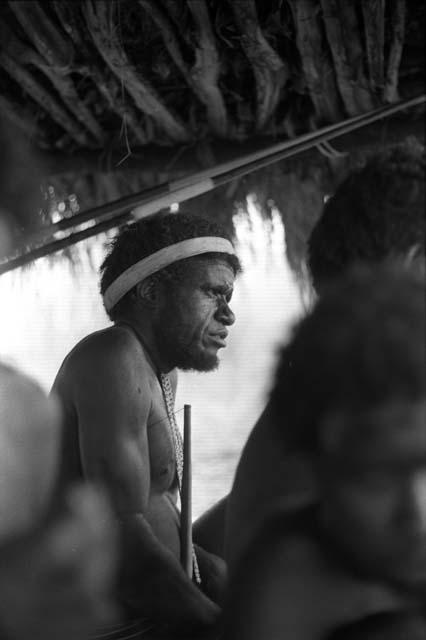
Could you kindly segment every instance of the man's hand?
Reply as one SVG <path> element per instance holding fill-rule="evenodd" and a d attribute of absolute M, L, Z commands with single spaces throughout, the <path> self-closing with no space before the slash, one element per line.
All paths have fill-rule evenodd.
<path fill-rule="evenodd" d="M 217 604 L 221 605 L 224 599 L 227 585 L 227 569 L 225 561 L 220 557 L 206 551 L 197 545 L 194 545 L 202 581 L 201 588 L 206 595 Z"/>
<path fill-rule="evenodd" d="M 69 497 L 69 510 L 67 514 L 54 522 L 44 531 L 3 545 L 0 549 L 1 570 L 0 575 L 0 626 L 6 637 L 22 640 L 73 640 L 84 637 L 98 625 L 110 622 L 114 612 L 109 593 L 115 570 L 116 550 L 112 519 L 107 505 L 101 496 L 91 488 L 85 487 L 73 491 Z"/>

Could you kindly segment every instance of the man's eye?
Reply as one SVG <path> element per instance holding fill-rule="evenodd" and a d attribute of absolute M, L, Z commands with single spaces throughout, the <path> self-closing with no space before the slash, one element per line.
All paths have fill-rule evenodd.
<path fill-rule="evenodd" d="M 210 296 L 224 299 L 228 304 L 231 300 L 232 296 L 232 292 L 228 293 L 224 293 L 223 289 L 218 289 L 210 287 L 206 287 L 205 292 Z"/>

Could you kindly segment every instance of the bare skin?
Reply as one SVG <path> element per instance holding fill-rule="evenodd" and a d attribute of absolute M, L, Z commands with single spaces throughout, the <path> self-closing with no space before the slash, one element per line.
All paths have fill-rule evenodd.
<path fill-rule="evenodd" d="M 110 510 L 103 497 L 90 487 L 75 487 L 66 493 L 63 506 L 59 513 L 52 508 L 52 494 L 57 470 L 61 427 L 61 413 L 59 403 L 55 397 L 47 398 L 35 382 L 18 372 L 0 364 L 0 475 L 0 564 L 0 636 L 20 640 L 34 638 L 71 640 L 77 637 L 86 637 L 100 625 L 113 622 L 115 610 L 111 596 L 117 561 L 114 525 Z"/>
<path fill-rule="evenodd" d="M 233 315 L 224 299 L 224 291 L 232 288 L 234 277 L 232 270 L 220 262 L 207 264 L 197 270 L 195 277 L 181 287 L 173 304 L 162 292 L 150 292 L 148 299 L 141 285 L 133 312 L 113 327 L 90 335 L 76 346 L 63 363 L 54 385 L 65 406 L 65 441 L 66 458 L 62 470 L 61 486 L 66 486 L 79 477 L 103 484 L 116 514 L 123 543 L 123 566 L 120 594 L 125 603 L 138 615 L 165 622 L 177 630 L 207 629 L 216 622 L 221 610 L 215 601 L 224 587 L 224 562 L 199 548 L 198 553 L 205 594 L 188 579 L 180 565 L 179 514 L 177 507 L 176 461 L 164 399 L 158 377 L 160 372 L 169 373 L 174 390 L 178 379 L 169 351 L 162 349 L 163 341 L 157 330 L 159 319 L 170 316 L 185 350 L 194 347 L 197 356 L 214 365 L 218 349 L 225 344 L 226 326 L 233 323 Z"/>
<path fill-rule="evenodd" d="M 315 541 L 309 538 L 292 536 L 278 538 L 265 530 L 253 543 L 243 565 L 238 568 L 226 621 L 224 640 L 256 640 L 260 638 L 271 640 L 281 640 L 286 637 L 295 640 L 322 640 L 336 627 L 353 622 L 372 614 L 397 611 L 407 604 L 398 594 L 379 583 L 365 581 L 342 570 L 339 566 L 329 562 L 329 558 Z"/>
<path fill-rule="evenodd" d="M 316 464 L 319 493 L 317 527 L 312 527 L 315 517 L 310 517 L 310 532 L 304 527 L 286 529 L 286 520 L 273 519 L 255 539 L 234 577 L 233 601 L 229 609 L 226 639 L 268 638 L 272 640 L 290 637 L 296 640 L 318 640 L 337 627 L 363 618 L 370 614 L 416 607 L 424 608 L 426 577 L 426 428 L 426 401 L 392 400 L 360 413 L 339 410 L 326 416 L 322 428 L 322 450 Z"/>
<path fill-rule="evenodd" d="M 225 557 L 231 573 L 248 545 L 265 520 L 276 507 L 286 508 L 308 504 L 313 498 L 315 485 L 312 474 L 312 466 L 308 458 L 303 458 L 301 454 L 290 456 L 283 449 L 283 445 L 275 428 L 272 413 L 268 404 L 254 427 L 242 452 L 231 491 L 228 497 L 225 543 Z"/>
<path fill-rule="evenodd" d="M 193 525 L 193 541 L 211 553 L 223 558 L 225 557 L 225 550 L 224 546 L 225 540 L 225 532 L 227 513 L 228 496 L 225 496 L 211 507 L 196 520 Z"/>
<path fill-rule="evenodd" d="M 38 524 L 44 518 L 49 506 L 57 467 L 60 436 L 60 425 L 61 415 L 59 403 L 55 397 L 47 398 L 38 386 L 31 380 L 17 371 L 0 364 L 0 539 L 22 534 Z"/>
<path fill-rule="evenodd" d="M 0 637 L 13 638 L 17 640 L 29 640 L 35 638 L 46 640 L 73 640 L 87 637 L 102 625 L 115 623 L 117 611 L 112 599 L 112 586 L 116 568 L 116 543 L 110 510 L 102 495 L 87 486 L 80 486 L 67 495 L 67 512 L 55 517 L 44 526 L 18 536 L 14 535 L 0 545 L 0 558 L 2 569 L 0 573 Z"/>
<path fill-rule="evenodd" d="M 269 405 L 267 405 L 255 425 L 243 449 L 230 493 L 205 513 L 194 525 L 194 539 L 211 552 L 224 557 L 231 573 L 253 538 L 269 515 L 278 507 L 283 509 L 311 503 L 315 494 L 315 483 L 312 476 L 313 469 L 311 461 L 300 453 L 291 455 L 285 452 L 275 427 Z"/>

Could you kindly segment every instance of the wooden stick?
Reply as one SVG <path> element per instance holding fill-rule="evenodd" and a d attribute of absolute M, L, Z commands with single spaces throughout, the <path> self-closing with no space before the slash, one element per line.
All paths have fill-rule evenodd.
<path fill-rule="evenodd" d="M 186 574 L 192 580 L 193 570 L 192 543 L 192 474 L 191 451 L 191 405 L 184 405 L 184 426 L 183 449 L 183 471 L 181 493 L 181 562 Z"/>

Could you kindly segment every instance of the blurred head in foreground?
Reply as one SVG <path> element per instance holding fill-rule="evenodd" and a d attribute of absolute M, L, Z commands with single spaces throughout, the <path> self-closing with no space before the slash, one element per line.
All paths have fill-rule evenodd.
<path fill-rule="evenodd" d="M 322 215 L 313 230 L 308 242 L 308 266 L 316 293 L 321 294 L 326 286 L 353 264 L 359 262 L 374 264 L 397 258 L 407 262 L 424 261 L 426 232 L 425 186 L 426 180 L 426 159 L 425 148 L 413 138 L 403 143 L 395 145 L 370 157 L 362 168 L 352 172 L 338 187 L 336 191 L 325 204 Z"/>
<path fill-rule="evenodd" d="M 426 585 L 426 384 L 425 299 L 424 275 L 397 267 L 358 268 L 325 292 L 311 314 L 299 324 L 291 342 L 282 352 L 271 400 L 278 430 L 294 450 L 311 453 L 314 462 L 319 491 L 319 508 L 321 527 L 334 547 L 357 571 L 411 587 Z"/>

